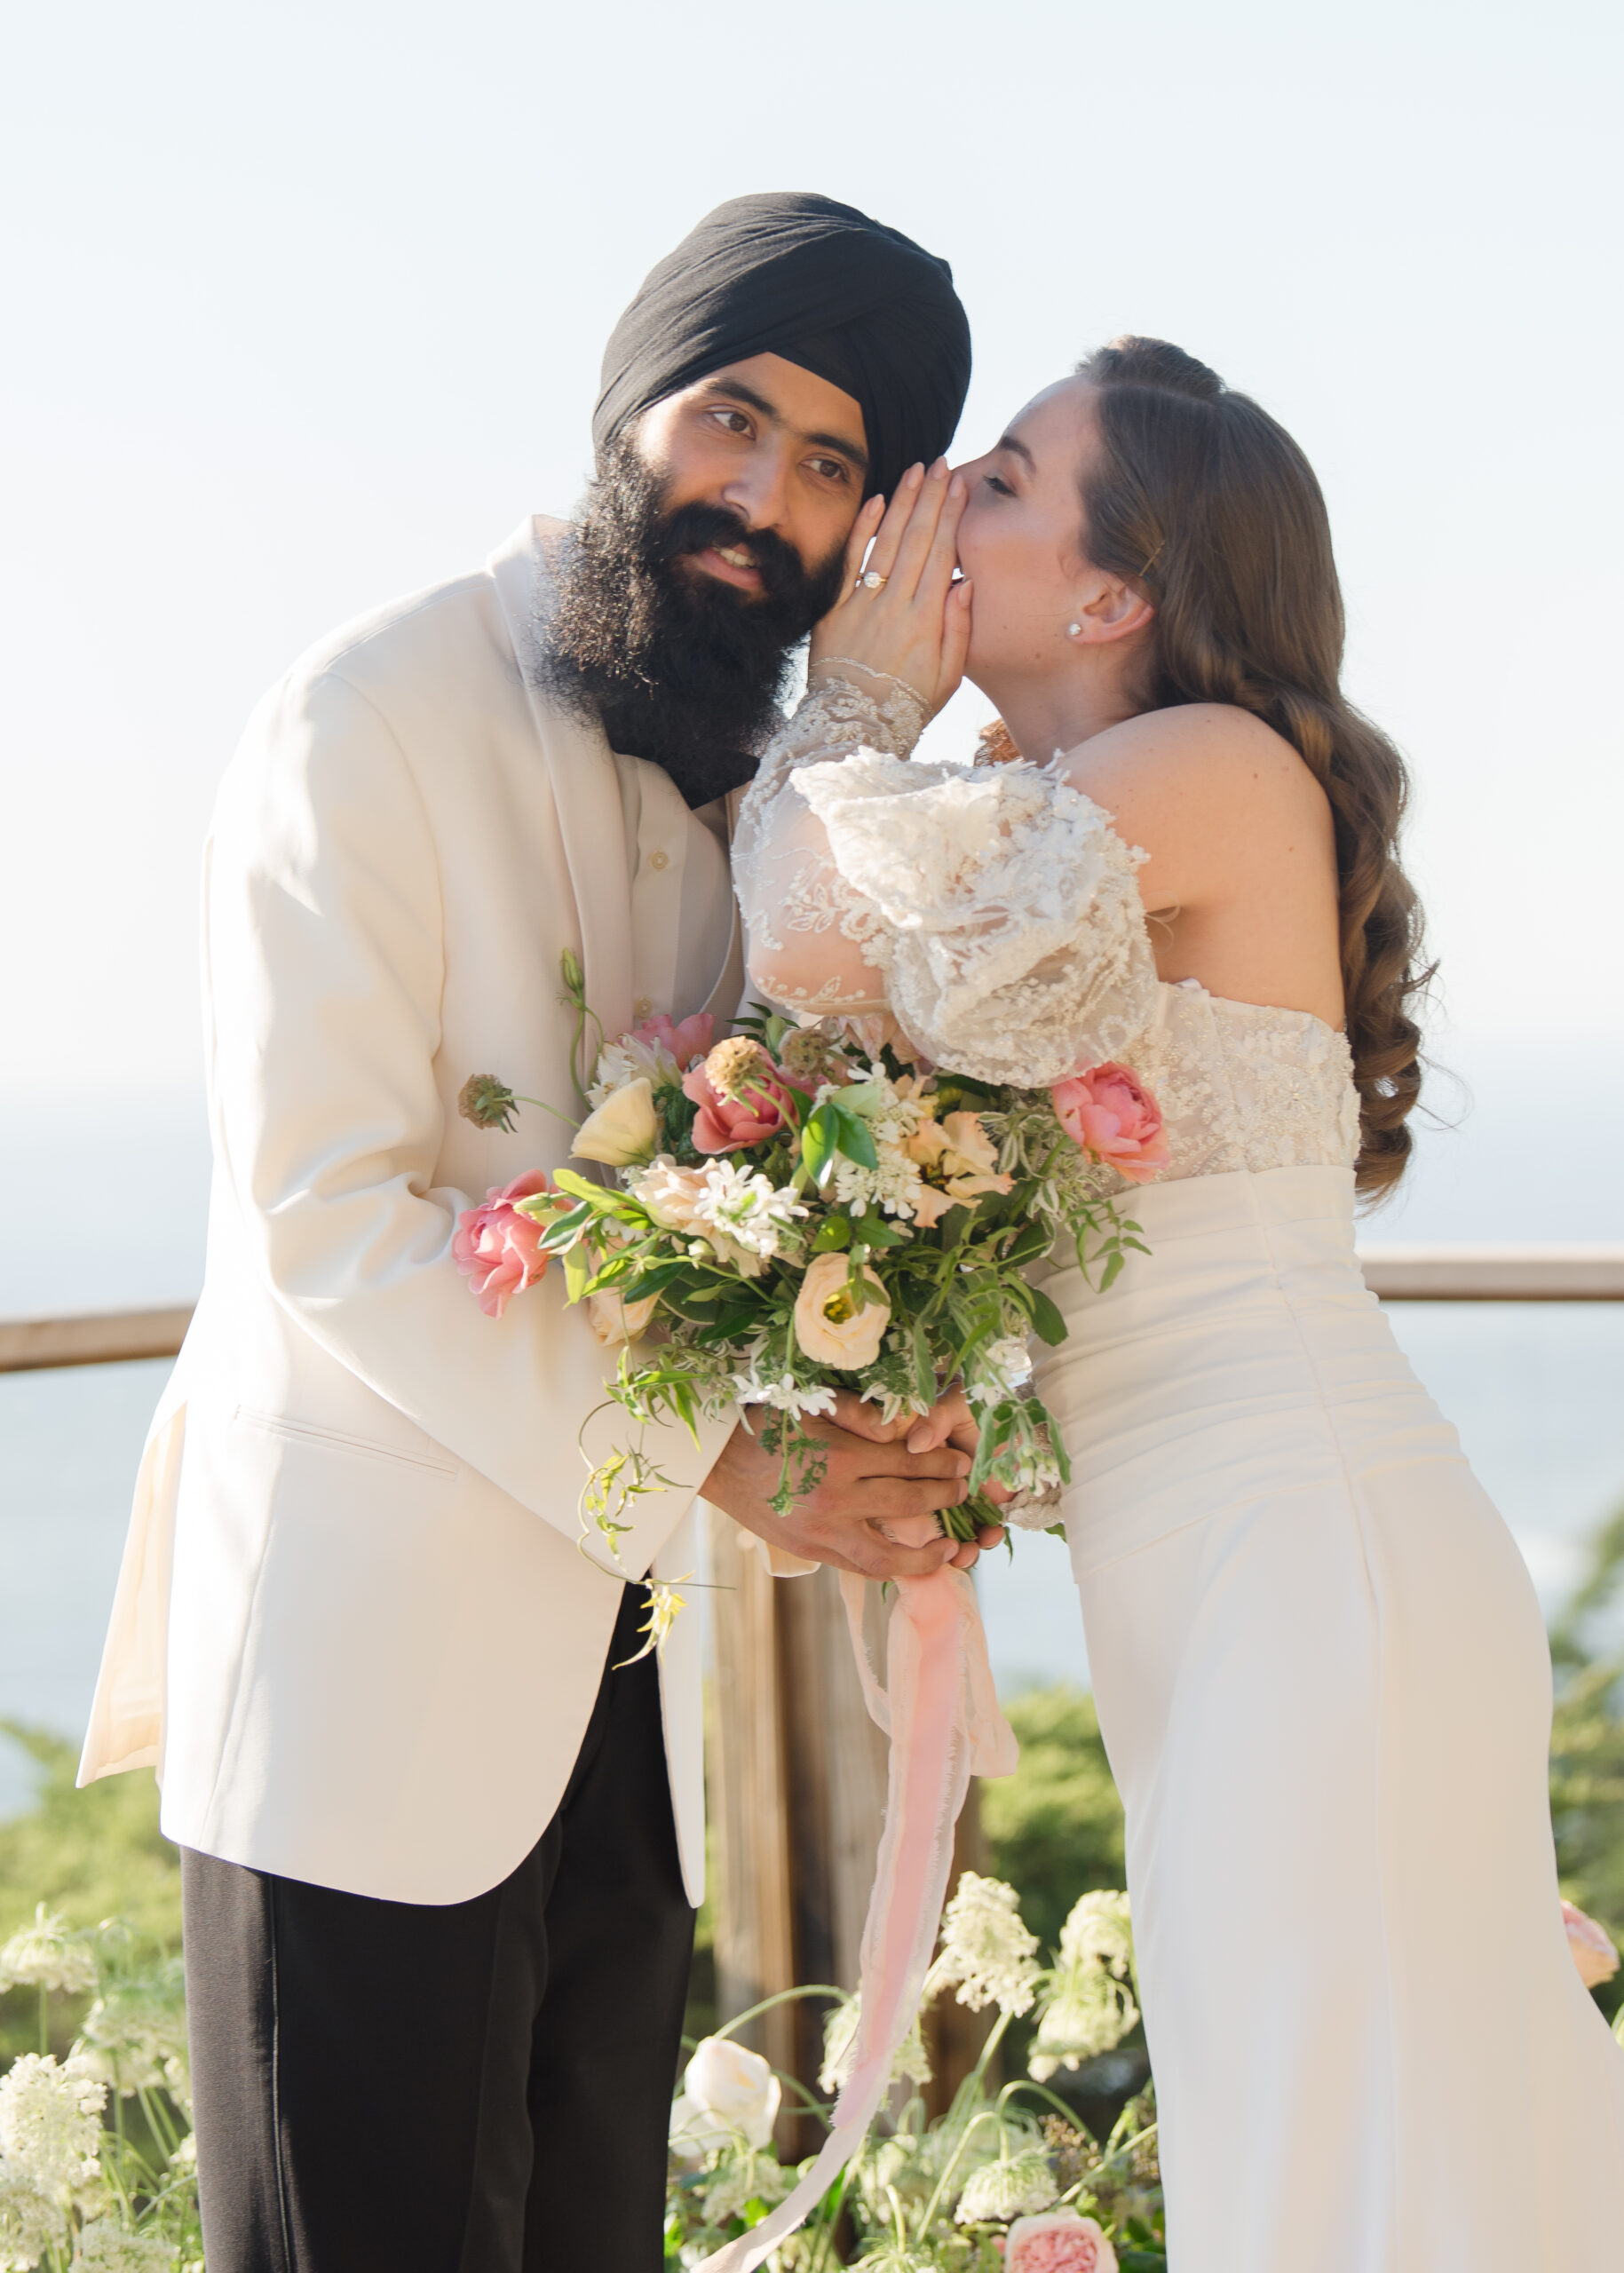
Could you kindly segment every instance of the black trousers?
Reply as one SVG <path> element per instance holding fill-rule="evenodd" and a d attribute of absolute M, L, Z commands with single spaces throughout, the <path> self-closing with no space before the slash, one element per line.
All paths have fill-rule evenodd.
<path fill-rule="evenodd" d="M 642 1588 L 628 1587 L 585 1739 L 559 1809 L 531 1854 L 506 1881 L 475 1899 L 445 1907 L 390 1902 L 323 1889 L 183 1850 L 186 1962 L 203 2230 L 210 2273 L 654 2273 L 661 2265 L 665 2144 L 693 1931 L 674 1839 L 655 1662 L 610 1669 L 637 1649 Z"/>

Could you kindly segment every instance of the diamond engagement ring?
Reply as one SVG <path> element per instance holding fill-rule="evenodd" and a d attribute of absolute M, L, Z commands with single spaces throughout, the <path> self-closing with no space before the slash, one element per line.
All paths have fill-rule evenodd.
<path fill-rule="evenodd" d="M 858 580 L 859 585 L 872 591 L 876 591 L 883 588 L 889 580 L 885 574 L 873 568 L 861 573 Z"/>

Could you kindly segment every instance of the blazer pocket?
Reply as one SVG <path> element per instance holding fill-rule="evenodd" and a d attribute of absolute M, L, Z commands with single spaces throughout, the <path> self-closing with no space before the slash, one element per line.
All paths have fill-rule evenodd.
<path fill-rule="evenodd" d="M 406 1467 L 453 1477 L 459 1473 L 459 1464 L 453 1461 L 436 1459 L 288 1417 L 265 1413 L 238 1404 L 233 1414 L 234 1421 L 264 1430 L 267 1433 L 295 1442 L 326 1447 L 370 1460 L 398 1463 Z"/>

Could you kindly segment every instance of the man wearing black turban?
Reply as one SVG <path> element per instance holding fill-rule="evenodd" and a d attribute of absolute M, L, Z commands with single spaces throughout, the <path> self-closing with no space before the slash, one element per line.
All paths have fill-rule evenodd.
<path fill-rule="evenodd" d="M 704 1852 L 698 1611 L 679 1617 L 660 1659 L 646 1651 L 653 1587 L 693 1572 L 699 1494 L 778 1551 L 886 1579 L 925 1573 L 974 1549 L 898 1548 L 883 1526 L 955 1503 L 969 1461 L 952 1449 L 912 1455 L 849 1398 L 823 1421 L 824 1472 L 783 1517 L 772 1511 L 780 1463 L 729 1412 L 639 1432 L 640 1476 L 614 1548 L 580 1521 L 583 1468 L 619 1450 L 614 1305 L 572 1305 L 512 1201 L 568 1160 L 582 1109 L 566 958 L 605 1035 L 689 1061 L 733 1018 L 742 981 L 722 794 L 750 772 L 791 647 L 828 606 L 862 495 L 947 447 L 969 373 L 965 324 L 945 265 L 851 209 L 803 195 L 741 199 L 713 214 L 649 279 L 612 338 L 595 426 L 598 476 L 575 527 L 528 520 L 480 568 L 350 624 L 305 654 L 258 705 L 220 788 L 206 871 L 206 1023 L 216 1167 L 202 1301 L 149 1438 L 82 1774 L 162 1763 L 163 1830 L 181 1849 L 191 2053 L 204 2241 L 210 2273 L 654 2273 L 661 2263 L 666 2137 Z M 552 1108 L 511 1122 L 484 1105 L 479 1074 Z"/>
<path fill-rule="evenodd" d="M 947 264 L 852 209 L 806 193 L 741 197 L 716 209 L 651 273 L 609 338 L 593 426 L 598 476 L 548 594 L 544 672 L 555 694 L 602 723 L 615 749 L 659 763 L 696 808 L 749 779 L 757 747 L 774 724 L 788 652 L 835 600 L 852 517 L 867 495 L 891 492 L 906 469 L 945 452 L 959 417 L 970 371 L 968 326 Z"/>
<path fill-rule="evenodd" d="M 592 435 L 601 459 L 629 425 L 651 405 L 732 364 L 760 354 L 773 353 L 819 376 L 855 400 L 863 420 L 868 460 L 864 494 L 890 493 L 909 464 L 931 462 L 946 449 L 958 422 L 970 373 L 970 330 L 947 264 L 855 210 L 812 194 L 775 194 L 735 198 L 715 210 L 651 273 L 607 342 Z"/>

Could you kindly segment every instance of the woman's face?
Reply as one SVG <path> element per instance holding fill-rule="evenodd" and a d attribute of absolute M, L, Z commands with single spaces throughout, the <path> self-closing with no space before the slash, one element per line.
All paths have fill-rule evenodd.
<path fill-rule="evenodd" d="M 958 532 L 959 565 L 974 585 L 967 676 L 979 685 L 1034 673 L 1062 662 L 1071 651 L 1066 625 L 1075 620 L 1082 569 L 1080 470 L 1095 435 L 1090 386 L 1074 376 L 1047 388 L 1020 412 L 991 452 L 959 468 L 970 492 Z"/>

